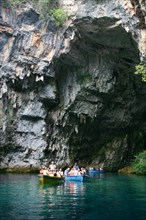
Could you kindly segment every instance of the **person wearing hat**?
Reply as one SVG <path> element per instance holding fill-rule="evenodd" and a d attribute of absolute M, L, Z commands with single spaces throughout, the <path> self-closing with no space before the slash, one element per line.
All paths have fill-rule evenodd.
<path fill-rule="evenodd" d="M 49 167 L 50 171 L 55 171 L 56 170 L 56 166 L 54 162 L 55 161 L 52 161 Z"/>

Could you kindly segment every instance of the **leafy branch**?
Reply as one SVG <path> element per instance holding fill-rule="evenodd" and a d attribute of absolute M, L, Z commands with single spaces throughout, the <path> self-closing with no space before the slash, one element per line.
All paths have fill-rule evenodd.
<path fill-rule="evenodd" d="M 146 173 L 146 150 L 142 151 L 144 152 L 141 152 L 135 156 L 135 158 L 132 163 L 132 168 L 136 174 L 138 174 L 145 175 Z"/>
<path fill-rule="evenodd" d="M 146 82 L 146 65 L 140 64 L 138 65 L 136 65 L 135 68 L 136 72 L 135 70 L 135 74 L 141 75 L 142 77 L 142 81 Z"/>

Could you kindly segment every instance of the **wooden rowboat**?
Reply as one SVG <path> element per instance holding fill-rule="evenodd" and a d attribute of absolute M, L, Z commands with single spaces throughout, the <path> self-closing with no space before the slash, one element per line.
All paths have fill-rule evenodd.
<path fill-rule="evenodd" d="M 64 181 L 64 177 L 51 176 L 45 175 L 38 175 L 39 181 L 43 183 L 58 183 Z"/>
<path fill-rule="evenodd" d="M 84 177 L 82 176 L 65 176 L 65 181 L 76 181 L 83 182 Z"/>

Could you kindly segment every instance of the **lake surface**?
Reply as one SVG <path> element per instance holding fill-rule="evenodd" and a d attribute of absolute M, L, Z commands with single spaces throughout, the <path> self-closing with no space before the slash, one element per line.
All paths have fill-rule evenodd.
<path fill-rule="evenodd" d="M 69 182 L 65 182 L 61 184 L 53 186 L 48 184 L 44 185 L 38 183 L 37 175 L 22 174 L 0 174 L 0 220 L 45 220 L 49 219 L 60 220 L 68 220 L 72 219 L 77 220 L 146 220 L 146 176 L 128 176 L 112 174 L 105 174 L 107 173 L 98 175 L 92 176 L 85 182 L 81 183 Z"/>

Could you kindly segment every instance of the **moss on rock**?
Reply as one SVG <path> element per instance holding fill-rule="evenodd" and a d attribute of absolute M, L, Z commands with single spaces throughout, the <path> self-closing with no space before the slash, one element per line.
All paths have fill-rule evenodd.
<path fill-rule="evenodd" d="M 134 174 L 134 172 L 132 168 L 133 167 L 128 166 L 126 167 L 124 167 L 118 170 L 118 173 L 125 174 Z"/>

